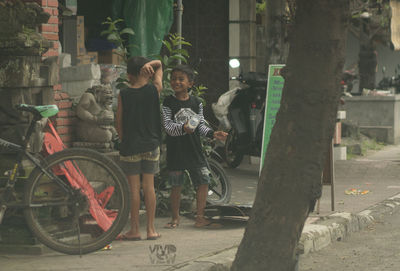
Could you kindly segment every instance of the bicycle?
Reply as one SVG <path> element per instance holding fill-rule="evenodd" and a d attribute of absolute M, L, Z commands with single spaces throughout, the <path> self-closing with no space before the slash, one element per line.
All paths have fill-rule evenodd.
<path fill-rule="evenodd" d="M 50 155 L 46 157 L 31 154 L 28 150 L 28 143 L 32 135 L 36 122 L 43 118 L 54 116 L 59 112 L 56 105 L 35 106 L 22 104 L 17 106 L 18 110 L 32 113 L 33 117 L 28 127 L 23 143 L 19 145 L 0 138 L 0 148 L 17 154 L 17 159 L 13 169 L 9 171 L 5 188 L 0 193 L 0 225 L 8 208 L 23 208 L 26 221 L 28 226 L 34 235 L 40 242 L 56 251 L 67 254 L 80 255 L 96 251 L 103 248 L 115 239 L 127 222 L 130 205 L 129 192 L 129 187 L 125 176 L 121 169 L 111 159 L 100 153 L 91 149 L 79 148 L 63 149 L 57 134 L 45 133 L 47 142 L 47 151 Z M 16 197 L 14 188 L 17 178 L 17 173 L 26 160 L 30 161 L 32 169 L 26 181 L 22 200 Z"/>
<path fill-rule="evenodd" d="M 207 203 L 211 205 L 226 204 L 230 201 L 231 196 L 232 192 L 231 182 L 227 177 L 224 169 L 221 164 L 221 162 L 223 159 L 215 150 L 213 147 L 206 155 L 207 166 L 210 171 L 210 178 L 211 182 L 209 188 L 207 199 Z"/>

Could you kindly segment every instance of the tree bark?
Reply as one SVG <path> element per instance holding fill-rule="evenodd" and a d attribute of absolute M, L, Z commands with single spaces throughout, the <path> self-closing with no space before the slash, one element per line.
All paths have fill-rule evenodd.
<path fill-rule="evenodd" d="M 267 56 L 266 60 L 267 66 L 270 64 L 282 64 L 286 63 L 287 56 L 288 52 L 288 44 L 286 40 L 287 32 L 287 26 L 284 20 L 285 8 L 286 4 L 286 0 L 270 0 L 266 2 L 266 22 L 265 37 L 267 41 L 267 46 L 266 50 L 267 52 Z"/>
<path fill-rule="evenodd" d="M 369 89 L 375 89 L 375 82 L 376 74 L 377 60 L 375 50 L 372 39 L 364 40 L 361 39 L 360 49 L 359 56 L 359 88 L 358 93 L 361 94 L 364 88 Z"/>
<path fill-rule="evenodd" d="M 340 92 L 340 84 L 341 74 L 344 63 L 345 41 L 349 16 L 349 0 L 322 0 L 318 1 L 298 0 L 296 4 L 296 15 L 294 28 L 290 41 L 290 47 L 287 65 L 283 72 L 285 80 L 280 109 L 271 136 L 251 216 L 231 270 L 236 271 L 258 270 L 285 271 L 294 270 L 296 249 L 305 222 L 309 212 L 321 194 L 321 176 L 325 160 L 333 135 Z"/>

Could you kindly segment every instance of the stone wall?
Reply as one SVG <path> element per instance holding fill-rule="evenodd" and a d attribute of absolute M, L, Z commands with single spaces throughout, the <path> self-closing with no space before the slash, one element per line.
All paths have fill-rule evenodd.
<path fill-rule="evenodd" d="M 346 112 L 346 119 L 351 123 L 358 126 L 360 128 L 360 132 L 381 142 L 385 142 L 391 144 L 400 144 L 400 95 L 394 95 L 392 96 L 354 96 L 345 98 L 345 104 L 343 108 Z"/>

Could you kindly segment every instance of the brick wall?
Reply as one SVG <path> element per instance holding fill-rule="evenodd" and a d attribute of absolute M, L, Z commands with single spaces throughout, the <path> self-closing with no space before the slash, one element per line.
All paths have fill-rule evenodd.
<path fill-rule="evenodd" d="M 56 117 L 54 123 L 56 127 L 58 133 L 60 137 L 66 146 L 71 146 L 71 144 L 74 140 L 76 118 L 75 117 L 75 111 L 71 110 L 72 104 L 71 100 L 68 94 L 63 92 L 56 92 L 54 98 L 55 102 L 59 109 L 59 112 Z"/>
<path fill-rule="evenodd" d="M 45 12 L 49 13 L 50 17 L 48 23 L 41 26 L 39 30 L 42 34 L 42 36 L 51 41 L 53 41 L 53 48 L 50 48 L 42 57 L 58 56 L 59 42 L 59 29 L 58 25 L 59 21 L 58 16 L 58 0 L 36 0 L 41 5 Z"/>

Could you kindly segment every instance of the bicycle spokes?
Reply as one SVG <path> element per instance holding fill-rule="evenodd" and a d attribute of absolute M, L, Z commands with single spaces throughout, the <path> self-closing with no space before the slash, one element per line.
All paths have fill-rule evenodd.
<path fill-rule="evenodd" d="M 66 161 L 62 164 L 57 166 L 56 171 L 60 176 L 65 176 L 68 181 L 71 185 L 73 187 L 80 190 L 85 196 L 89 202 L 89 210 L 91 215 L 97 222 L 100 227 L 105 231 L 111 226 L 113 218 L 108 216 L 104 209 L 105 205 L 111 197 L 114 187 L 107 187 L 105 191 L 108 191 L 100 196 L 95 192 L 92 186 L 82 172 L 79 166 L 76 161 Z"/>
<path fill-rule="evenodd" d="M 95 162 L 81 158 L 60 161 L 48 165 L 48 169 L 60 180 L 71 187 L 72 193 L 68 193 L 59 185 L 43 173 L 38 176 L 32 189 L 30 205 L 34 219 L 41 228 L 60 243 L 64 243 L 69 245 L 73 244 L 80 248 L 82 246 L 103 235 L 112 226 L 122 207 L 121 194 L 121 188 L 116 180 L 117 177 Z"/>

